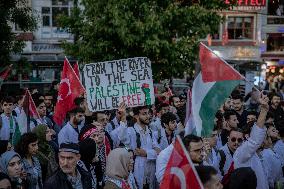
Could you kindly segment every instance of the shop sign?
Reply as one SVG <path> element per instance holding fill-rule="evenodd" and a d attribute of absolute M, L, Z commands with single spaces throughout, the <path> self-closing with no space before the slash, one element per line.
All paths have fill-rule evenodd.
<path fill-rule="evenodd" d="M 237 0 L 236 5 L 238 6 L 234 6 L 233 9 L 234 10 L 261 10 L 266 8 L 266 0 Z M 232 4 L 232 0 L 225 0 L 225 3 L 228 4 Z"/>
<path fill-rule="evenodd" d="M 59 51 L 63 51 L 63 50 L 60 46 L 59 44 L 33 44 L 32 47 L 32 51 L 37 52 L 54 52 L 54 51 L 58 52 Z"/>

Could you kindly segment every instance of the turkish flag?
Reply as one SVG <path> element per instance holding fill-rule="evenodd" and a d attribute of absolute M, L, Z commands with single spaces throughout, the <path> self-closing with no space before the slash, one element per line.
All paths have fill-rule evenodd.
<path fill-rule="evenodd" d="M 77 61 L 73 66 L 73 69 L 78 78 L 80 78 L 79 71 L 79 66 Z"/>
<path fill-rule="evenodd" d="M 61 126 L 63 123 L 67 112 L 75 108 L 74 99 L 81 96 L 85 93 L 85 90 L 80 81 L 78 77 L 71 66 L 67 58 L 65 58 L 64 63 L 63 70 L 61 74 L 61 79 L 58 94 L 57 102 L 55 107 L 54 120 L 57 124 Z"/>
<path fill-rule="evenodd" d="M 183 144 L 179 136 L 178 136 L 174 144 L 174 148 L 172 152 L 165 171 L 163 179 L 160 185 L 160 189 L 203 189 L 203 186 L 200 180 L 193 164 L 183 145 Z"/>

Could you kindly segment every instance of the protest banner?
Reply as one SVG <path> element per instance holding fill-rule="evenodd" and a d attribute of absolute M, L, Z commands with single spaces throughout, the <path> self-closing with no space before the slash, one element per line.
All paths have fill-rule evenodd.
<path fill-rule="evenodd" d="M 88 106 L 91 111 L 100 111 L 114 109 L 118 108 L 120 102 L 124 102 L 129 107 L 133 107 L 153 104 L 155 99 L 154 92 L 152 76 L 151 63 L 149 59 L 145 57 L 136 57 L 132 58 L 116 60 L 101 62 L 86 64 L 83 69 L 86 89 Z"/>

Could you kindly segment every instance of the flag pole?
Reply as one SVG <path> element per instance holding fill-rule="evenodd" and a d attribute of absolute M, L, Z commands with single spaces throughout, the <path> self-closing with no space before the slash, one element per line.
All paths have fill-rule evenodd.
<path fill-rule="evenodd" d="M 206 48 L 212 53 L 223 61 L 226 65 L 230 67 L 238 73 L 240 77 L 242 77 L 244 81 L 245 81 L 251 85 L 259 92 L 261 92 L 258 88 L 254 86 L 255 85 L 246 79 L 248 78 L 246 78 L 241 74 L 232 66 L 223 58 L 219 56 L 211 49 L 204 44 L 205 43 L 200 42 L 200 44 L 201 44 Z"/>
<path fill-rule="evenodd" d="M 188 153 L 188 152 L 185 147 L 179 135 L 177 135 L 177 139 L 179 142 L 186 156 L 186 159 L 187 157 L 189 163 L 192 168 L 192 169 L 196 176 L 198 182 L 201 187 L 200 189 L 204 189 L 204 187 L 195 168 L 195 167 Z"/>
<path fill-rule="evenodd" d="M 72 70 L 73 73 L 78 80 L 83 89 L 86 91 L 85 87 L 83 86 L 80 80 L 76 74 L 69 61 L 67 57 L 65 55 L 65 58 L 67 61 Z"/>

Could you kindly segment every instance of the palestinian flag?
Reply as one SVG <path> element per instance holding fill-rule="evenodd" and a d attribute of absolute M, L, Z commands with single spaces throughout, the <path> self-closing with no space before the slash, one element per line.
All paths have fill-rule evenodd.
<path fill-rule="evenodd" d="M 31 132 L 30 124 L 32 120 L 36 121 L 40 117 L 38 113 L 34 102 L 29 91 L 30 90 L 26 90 L 25 97 L 24 95 L 23 107 L 21 112 L 19 116 L 19 125 L 21 126 L 20 129 L 21 133 L 23 134 L 27 132 Z"/>
<path fill-rule="evenodd" d="M 224 60 L 215 54 L 206 46 L 202 43 L 200 43 L 200 48 L 199 55 L 201 67 L 201 72 L 198 73 L 194 81 L 192 91 L 192 111 L 193 121 L 196 128 L 196 134 L 199 136 L 209 136 L 213 129 L 214 125 L 214 121 L 215 115 L 218 110 L 225 101 L 225 100 L 231 93 L 240 83 L 240 82 L 244 77 Z"/>
<path fill-rule="evenodd" d="M 4 81 L 8 76 L 12 68 L 12 63 L 11 65 L 4 67 L 0 72 L 0 89 Z"/>

